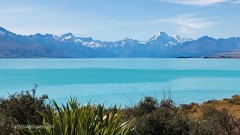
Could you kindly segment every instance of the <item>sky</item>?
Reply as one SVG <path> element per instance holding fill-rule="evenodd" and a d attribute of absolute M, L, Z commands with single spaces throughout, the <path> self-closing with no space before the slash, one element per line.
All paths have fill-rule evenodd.
<path fill-rule="evenodd" d="M 218 38 L 240 37 L 240 0 L 0 0 L 0 26 L 15 33 L 20 34 L 27 35 L 39 33 L 43 34 L 48 33 L 56 35 L 60 35 L 70 32 L 77 36 L 84 37 L 91 37 L 97 40 L 112 41 L 120 40 L 126 37 L 143 41 L 146 41 L 156 33 L 160 31 L 164 31 L 170 35 L 179 35 L 183 37 L 196 39 L 205 35 Z"/>

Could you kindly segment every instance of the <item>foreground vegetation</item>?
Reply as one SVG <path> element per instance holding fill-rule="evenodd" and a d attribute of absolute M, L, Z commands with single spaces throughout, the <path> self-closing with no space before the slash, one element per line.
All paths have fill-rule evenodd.
<path fill-rule="evenodd" d="M 39 97 L 35 97 L 36 89 L 35 87 L 33 90 L 9 95 L 9 98 L 0 98 L 0 135 L 7 135 L 11 134 L 16 135 L 26 134 L 39 135 L 117 135 L 187 135 L 240 135 L 240 96 L 236 95 L 229 99 L 207 101 L 200 105 L 195 103 L 179 105 L 177 107 L 171 99 L 164 99 L 160 101 L 157 100 L 152 97 L 146 97 L 143 99 L 135 106 L 122 109 L 116 107 L 105 108 L 104 105 L 94 105 L 90 103 L 83 106 L 78 103 L 77 99 L 73 98 L 65 105 L 60 106 L 54 101 L 47 103 L 48 97 L 46 94 Z"/>

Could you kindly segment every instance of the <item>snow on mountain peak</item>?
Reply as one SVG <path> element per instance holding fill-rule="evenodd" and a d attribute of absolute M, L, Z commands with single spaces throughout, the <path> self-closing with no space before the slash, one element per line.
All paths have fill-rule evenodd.
<path fill-rule="evenodd" d="M 178 38 L 182 38 L 178 35 L 174 35 L 171 37 Z"/>
<path fill-rule="evenodd" d="M 0 28 L 0 32 L 4 32 L 7 31 L 7 30 L 1 27 Z"/>
<path fill-rule="evenodd" d="M 79 39 L 83 42 L 93 42 L 94 40 L 90 37 L 81 37 L 77 38 Z"/>
<path fill-rule="evenodd" d="M 180 43 L 186 42 L 187 41 L 191 41 L 193 39 L 189 38 L 182 38 L 181 36 L 177 35 L 173 35 L 172 37 Z"/>
<path fill-rule="evenodd" d="M 155 37 L 159 37 L 161 34 L 161 32 L 157 32 L 154 36 Z"/>
<path fill-rule="evenodd" d="M 162 46 L 166 46 L 166 47 L 170 46 L 174 46 L 187 41 L 192 41 L 192 39 L 184 38 L 183 38 L 178 35 L 169 36 L 166 32 L 161 31 L 159 32 L 158 32 L 147 41 L 142 41 L 131 39 L 126 37 L 121 40 L 113 42 L 105 42 L 97 40 L 95 40 L 90 37 L 75 37 L 72 33 L 68 33 L 64 34 L 61 36 L 55 36 L 48 34 L 43 35 L 41 34 L 36 34 L 31 36 L 34 38 L 42 38 L 49 39 L 53 38 L 60 41 L 70 43 L 81 45 L 88 47 L 94 48 L 101 47 L 126 47 L 124 46 L 132 47 L 142 45 L 147 45 L 154 46 L 152 45 Z M 12 33 L 1 27 L 0 28 L 0 33 L 1 37 L 5 35 L 10 36 L 17 36 Z"/>
<path fill-rule="evenodd" d="M 60 38 L 61 41 L 74 39 L 75 38 L 73 34 L 71 33 L 65 33 L 67 34 L 63 34 Z"/>
<path fill-rule="evenodd" d="M 167 35 L 168 34 L 162 31 L 161 32 L 157 32 L 154 36 L 150 38 L 148 42 L 151 42 L 159 39 L 159 37 L 163 38 L 164 39 L 169 39 L 171 38 Z"/>
<path fill-rule="evenodd" d="M 2 35 L 7 34 L 10 35 L 8 34 L 12 35 L 16 35 L 15 34 L 7 30 L 2 27 L 0 27 L 0 34 Z"/>
<path fill-rule="evenodd" d="M 68 36 L 63 39 L 68 39 L 72 38 L 72 36 Z"/>
<path fill-rule="evenodd" d="M 156 39 L 161 36 L 168 36 L 167 33 L 166 33 L 162 31 L 161 32 L 157 32 L 153 37 L 155 39 Z"/>
<path fill-rule="evenodd" d="M 178 35 L 173 35 L 172 37 L 178 41 L 179 42 L 181 42 L 182 38 Z"/>

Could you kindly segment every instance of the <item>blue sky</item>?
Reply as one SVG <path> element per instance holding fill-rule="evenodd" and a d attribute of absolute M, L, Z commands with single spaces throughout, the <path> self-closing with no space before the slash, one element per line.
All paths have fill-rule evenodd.
<path fill-rule="evenodd" d="M 70 32 L 77 36 L 88 37 L 90 36 L 96 39 L 108 41 L 114 41 L 122 39 L 125 37 L 141 40 L 147 40 L 157 32 L 160 31 L 164 31 L 170 35 L 176 34 L 189 38 L 198 38 L 205 35 L 211 36 L 217 38 L 226 38 L 236 36 L 240 37 L 240 0 L 1 0 L 0 9 L 0 26 L 16 33 L 26 35 L 38 33 L 50 33 L 55 35 L 59 35 Z"/>

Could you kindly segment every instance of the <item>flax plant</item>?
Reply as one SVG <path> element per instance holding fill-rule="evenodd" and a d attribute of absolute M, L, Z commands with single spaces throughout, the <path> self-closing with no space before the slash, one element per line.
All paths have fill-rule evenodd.
<path fill-rule="evenodd" d="M 57 103 L 53 100 L 52 115 L 52 119 L 49 119 L 45 114 L 40 112 L 43 117 L 43 122 L 42 124 L 43 128 L 39 129 L 29 129 L 29 132 L 33 135 L 125 135 L 129 133 L 131 125 L 134 120 L 122 122 L 121 117 L 121 110 L 115 106 L 113 108 L 105 109 L 103 105 L 91 105 L 90 102 L 85 106 L 81 106 L 78 102 L 76 98 L 71 98 L 71 99 L 66 106 L 59 107 Z"/>

